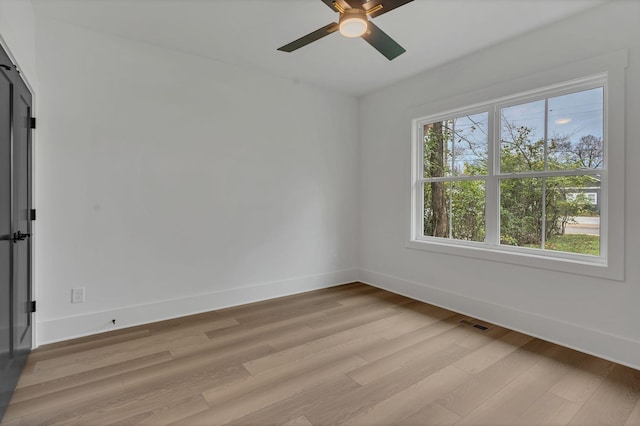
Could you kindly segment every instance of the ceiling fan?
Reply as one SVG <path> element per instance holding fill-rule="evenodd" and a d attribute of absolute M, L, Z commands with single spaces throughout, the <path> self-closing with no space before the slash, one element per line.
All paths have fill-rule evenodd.
<path fill-rule="evenodd" d="M 349 38 L 361 37 L 388 59 L 392 60 L 406 51 L 405 49 L 369 20 L 401 6 L 414 0 L 320 0 L 333 10 L 339 13 L 339 23 L 331 23 L 294 41 L 279 48 L 276 50 L 287 52 L 292 52 L 337 31 Z"/>

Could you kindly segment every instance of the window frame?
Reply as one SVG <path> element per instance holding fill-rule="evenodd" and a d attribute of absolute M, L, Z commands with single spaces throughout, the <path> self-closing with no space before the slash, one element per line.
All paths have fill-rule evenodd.
<path fill-rule="evenodd" d="M 494 87 L 415 108 L 411 112 L 411 214 L 410 237 L 406 247 L 416 249 L 597 277 L 620 281 L 624 280 L 624 80 L 628 52 L 620 51 L 506 83 Z M 601 169 L 578 169 L 571 171 L 548 171 L 525 173 L 500 173 L 499 143 L 495 136 L 500 134 L 500 108 L 596 88 L 603 87 L 603 164 Z M 537 177 L 559 175 L 600 175 L 601 182 L 600 256 L 595 256 L 499 244 L 499 185 L 501 179 L 526 176 Z M 488 174 L 484 176 L 443 176 L 442 181 L 474 180 L 485 179 L 485 209 L 486 237 L 482 242 L 423 236 L 424 181 L 431 181 L 423 175 L 423 125 L 427 124 L 488 111 Z M 497 92 L 503 92 L 503 96 L 485 96 Z M 449 104 L 450 108 L 437 108 L 443 104 Z M 451 108 L 452 104 L 468 106 Z M 612 206 L 616 206 L 616 211 L 612 213 Z M 477 102 L 464 102 L 471 99 Z"/>

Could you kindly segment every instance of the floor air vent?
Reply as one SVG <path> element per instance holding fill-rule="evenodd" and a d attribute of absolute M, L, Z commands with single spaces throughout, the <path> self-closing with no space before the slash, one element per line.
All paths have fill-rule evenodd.
<path fill-rule="evenodd" d="M 485 331 L 489 329 L 489 327 L 472 321 L 463 319 L 463 320 L 460 321 L 460 323 L 479 329 L 483 331 Z"/>

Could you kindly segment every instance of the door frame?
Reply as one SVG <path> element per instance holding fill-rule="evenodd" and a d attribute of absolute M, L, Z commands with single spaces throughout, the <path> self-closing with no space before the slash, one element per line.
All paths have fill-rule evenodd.
<path fill-rule="evenodd" d="M 32 96 L 31 103 L 31 117 L 37 117 L 36 100 L 36 92 L 32 83 L 22 70 L 19 62 L 6 41 L 0 32 L 0 45 L 11 61 L 18 69 L 21 78 L 26 85 Z M 36 156 L 35 147 L 36 132 L 31 129 L 31 140 L 28 152 L 28 159 L 30 171 L 29 182 L 29 200 L 30 208 L 35 208 L 35 163 Z M 33 301 L 37 300 L 37 290 L 35 268 L 35 241 L 33 238 L 30 243 L 30 268 L 29 272 L 30 278 L 30 294 Z M 31 332 L 32 350 L 39 346 L 37 338 L 36 327 L 36 313 L 31 313 Z M 30 221 L 31 233 L 35 234 L 37 226 L 34 221 Z"/>

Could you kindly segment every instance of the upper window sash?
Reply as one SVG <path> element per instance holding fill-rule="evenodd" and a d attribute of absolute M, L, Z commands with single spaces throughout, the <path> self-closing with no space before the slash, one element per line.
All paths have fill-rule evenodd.
<path fill-rule="evenodd" d="M 608 113 L 607 102 L 608 97 L 607 88 L 607 74 L 599 74 L 594 76 L 549 86 L 538 90 L 529 91 L 514 95 L 508 96 L 462 108 L 452 110 L 420 119 L 416 121 L 416 133 L 420 141 L 425 141 L 424 127 L 430 124 L 488 112 L 489 118 L 488 152 L 490 159 L 488 163 L 488 175 L 499 175 L 503 176 L 518 175 L 519 173 L 508 172 L 502 173 L 500 169 L 500 150 L 501 120 L 500 113 L 502 109 L 526 103 L 544 100 L 596 88 L 603 87 L 603 132 L 604 160 L 601 168 L 595 169 L 573 169 L 590 175 L 593 170 L 601 171 L 607 169 L 607 135 Z M 424 178 L 424 151 L 422 142 L 419 144 L 419 151 L 416 158 L 418 175 L 416 179 L 429 182 L 429 178 Z M 526 174 L 534 173 L 529 170 Z"/>

